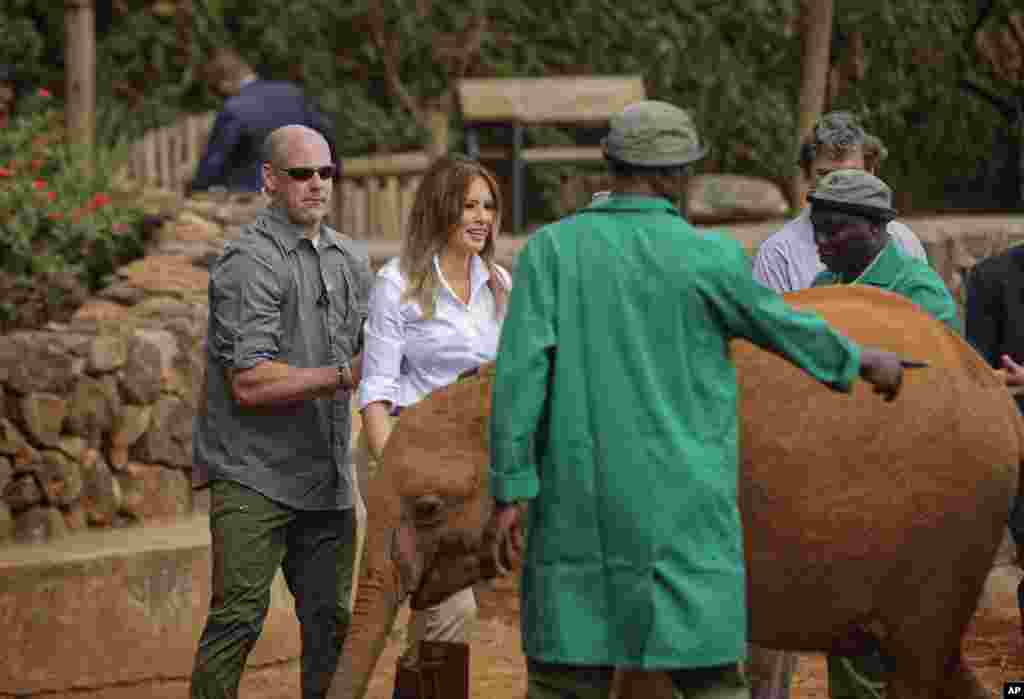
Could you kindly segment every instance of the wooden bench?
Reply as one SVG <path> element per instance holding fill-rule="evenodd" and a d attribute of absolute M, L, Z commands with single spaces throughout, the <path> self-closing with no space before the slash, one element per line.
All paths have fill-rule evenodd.
<path fill-rule="evenodd" d="M 472 158 L 501 159 L 512 158 L 512 194 L 513 232 L 520 233 L 523 222 L 523 169 L 526 164 L 585 162 L 600 161 L 603 157 L 601 147 L 523 147 L 524 127 L 539 125 L 576 126 L 606 126 L 609 119 L 631 103 L 645 99 L 643 79 L 640 75 L 615 76 L 564 76 L 541 78 L 508 78 L 462 79 L 457 82 L 456 89 L 459 104 L 466 129 L 466 151 Z M 512 126 L 513 140 L 511 148 L 488 148 L 481 150 L 478 129 L 489 126 Z"/>

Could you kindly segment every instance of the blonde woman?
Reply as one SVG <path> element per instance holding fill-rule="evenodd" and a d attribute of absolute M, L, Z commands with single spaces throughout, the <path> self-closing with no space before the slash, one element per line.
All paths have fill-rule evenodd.
<path fill-rule="evenodd" d="M 368 456 L 376 462 L 381 456 L 398 412 L 496 356 L 500 330 L 511 282 L 508 272 L 494 262 L 495 242 L 499 231 L 501 200 L 495 176 L 477 162 L 458 155 L 438 159 L 426 174 L 416 194 L 401 255 L 381 268 L 372 289 L 366 326 L 363 373 L 358 395 Z M 418 699 L 415 679 L 415 675 L 401 671 L 416 666 L 419 640 L 438 641 L 465 646 L 477 609 L 472 588 L 463 589 L 434 608 L 414 612 L 410 620 L 406 652 L 400 660 L 394 699 Z M 452 648 L 452 655 L 468 664 L 468 647 Z"/>

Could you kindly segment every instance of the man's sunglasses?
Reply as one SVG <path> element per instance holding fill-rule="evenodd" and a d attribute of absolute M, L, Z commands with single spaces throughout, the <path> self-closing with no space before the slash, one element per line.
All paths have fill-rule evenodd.
<path fill-rule="evenodd" d="M 292 179 L 298 181 L 306 181 L 312 178 L 314 174 L 318 174 L 322 180 L 334 179 L 338 173 L 338 169 L 336 165 L 332 164 L 323 166 L 317 168 L 311 167 L 278 168 Z"/>

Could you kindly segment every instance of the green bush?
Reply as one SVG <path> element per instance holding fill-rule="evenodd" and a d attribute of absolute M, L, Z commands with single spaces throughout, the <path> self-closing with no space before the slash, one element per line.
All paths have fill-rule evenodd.
<path fill-rule="evenodd" d="M 34 325 L 61 315 L 73 300 L 84 298 L 84 293 L 102 288 L 118 266 L 142 254 L 145 231 L 144 213 L 130 203 L 115 202 L 114 174 L 122 154 L 115 149 L 101 147 L 94 149 L 91 165 L 84 153 L 69 146 L 63 139 L 62 108 L 44 90 L 26 98 L 29 104 L 7 129 L 0 130 L 0 271 L 6 292 L 0 301 L 0 321 L 5 326 Z"/>

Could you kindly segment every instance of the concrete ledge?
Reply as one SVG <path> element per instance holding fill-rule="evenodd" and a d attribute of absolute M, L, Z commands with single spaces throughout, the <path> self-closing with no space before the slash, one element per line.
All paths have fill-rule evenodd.
<path fill-rule="evenodd" d="M 210 594 L 210 545 L 207 517 L 195 517 L 166 526 L 93 532 L 42 545 L 0 549 L 0 620 L 4 649 L 0 663 L 0 697 L 26 697 L 40 694 L 97 698 L 185 696 L 196 646 L 207 612 Z M 300 642 L 293 601 L 279 572 L 272 589 L 271 604 L 263 634 L 252 652 L 242 690 L 246 697 L 297 696 Z"/>

